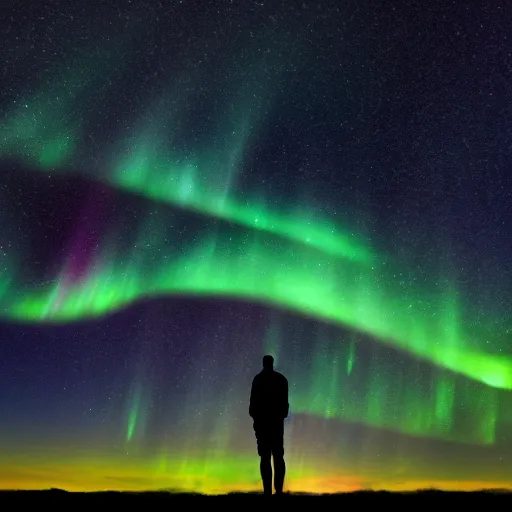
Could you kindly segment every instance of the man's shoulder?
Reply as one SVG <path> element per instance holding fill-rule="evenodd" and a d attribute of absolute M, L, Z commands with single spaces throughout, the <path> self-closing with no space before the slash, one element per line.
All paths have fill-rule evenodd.
<path fill-rule="evenodd" d="M 267 381 L 268 379 L 273 380 L 277 380 L 281 382 L 286 383 L 288 382 L 285 376 L 281 373 L 274 370 L 270 372 L 262 371 L 255 375 L 253 379 L 253 382 L 257 382 L 261 380 L 263 381 Z"/>
<path fill-rule="evenodd" d="M 259 372 L 261 373 L 256 374 L 253 379 L 253 383 L 257 382 L 263 379 L 264 377 L 263 372 Z"/>
<path fill-rule="evenodd" d="M 282 373 L 274 371 L 275 377 L 284 383 L 285 381 L 286 383 L 288 382 L 287 379 Z"/>

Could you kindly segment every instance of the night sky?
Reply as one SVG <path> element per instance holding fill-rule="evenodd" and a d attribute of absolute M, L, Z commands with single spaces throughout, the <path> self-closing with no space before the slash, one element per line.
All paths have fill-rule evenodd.
<path fill-rule="evenodd" d="M 248 405 L 251 382 L 267 352 L 290 382 L 290 415 L 285 424 L 286 489 L 293 491 L 344 491 L 364 488 L 385 489 L 511 487 L 512 480 L 512 8 L 505 2 L 393 1 L 124 1 L 57 0 L 15 3 L 2 9 L 0 76 L 0 488 L 131 489 L 180 489 L 212 493 L 260 488 L 259 463 Z"/>

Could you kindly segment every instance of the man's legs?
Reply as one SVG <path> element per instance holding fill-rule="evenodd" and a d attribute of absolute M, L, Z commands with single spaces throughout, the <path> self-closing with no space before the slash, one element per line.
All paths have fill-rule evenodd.
<path fill-rule="evenodd" d="M 267 424 L 263 422 L 254 422 L 254 428 L 257 442 L 258 452 L 260 459 L 260 470 L 263 486 L 264 495 L 272 495 L 272 471 L 271 456 L 272 456 L 270 431 Z"/>
<path fill-rule="evenodd" d="M 282 494 L 286 469 L 286 467 L 283 454 L 276 454 L 273 456 L 274 466 L 274 487 L 277 494 Z"/>
<path fill-rule="evenodd" d="M 275 424 L 272 439 L 272 450 L 274 466 L 274 487 L 277 494 L 282 494 L 285 476 L 286 468 L 284 457 L 284 421 L 280 421 Z"/>
<path fill-rule="evenodd" d="M 260 472 L 262 480 L 263 486 L 263 490 L 265 495 L 272 495 L 272 475 L 271 454 L 270 450 L 260 453 Z"/>

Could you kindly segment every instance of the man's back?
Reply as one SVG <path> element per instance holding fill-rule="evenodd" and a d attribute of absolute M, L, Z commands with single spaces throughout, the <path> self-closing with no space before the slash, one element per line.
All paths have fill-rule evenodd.
<path fill-rule="evenodd" d="M 251 390 L 250 404 L 249 413 L 252 418 L 262 420 L 283 419 L 287 417 L 289 412 L 288 393 L 288 381 L 281 373 L 268 369 L 264 369 L 254 377 Z"/>
<path fill-rule="evenodd" d="M 263 370 L 255 376 L 252 383 L 250 400 L 249 413 L 254 420 L 253 425 L 257 441 L 258 453 L 260 457 L 260 470 L 265 494 L 272 495 L 272 472 L 271 457 L 273 457 L 275 471 L 274 486 L 277 494 L 282 494 L 286 468 L 284 457 L 284 420 L 288 415 L 289 410 L 288 395 L 288 381 L 283 375 L 273 370 L 274 358 L 270 355 L 265 355 L 263 359 Z"/>

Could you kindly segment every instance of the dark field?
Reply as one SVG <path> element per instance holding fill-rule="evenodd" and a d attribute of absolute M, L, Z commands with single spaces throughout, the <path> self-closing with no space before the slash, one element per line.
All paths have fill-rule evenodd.
<path fill-rule="evenodd" d="M 412 492 L 361 491 L 350 493 L 328 494 L 286 494 L 282 497 L 265 497 L 259 493 L 234 493 L 214 496 L 190 493 L 183 493 L 167 491 L 149 492 L 122 492 L 108 491 L 84 493 L 78 492 L 69 492 L 57 489 L 37 491 L 0 491 L 0 502 L 3 507 L 10 504 L 15 505 L 32 504 L 40 507 L 56 505 L 77 506 L 142 506 L 146 507 L 171 505 L 177 500 L 195 500 L 201 498 L 216 502 L 221 501 L 225 503 L 241 500 L 245 502 L 268 500 L 283 502 L 313 501 L 321 500 L 324 506 L 326 501 L 335 502 L 342 506 L 345 504 L 367 502 L 383 504 L 390 503 L 411 506 L 413 501 L 419 504 L 427 500 L 433 500 L 459 504 L 466 503 L 470 504 L 476 500 L 483 500 L 493 498 L 500 498 L 504 499 L 512 497 L 512 492 L 503 490 L 487 490 L 467 492 L 449 492 L 433 490 L 424 490 Z"/>

